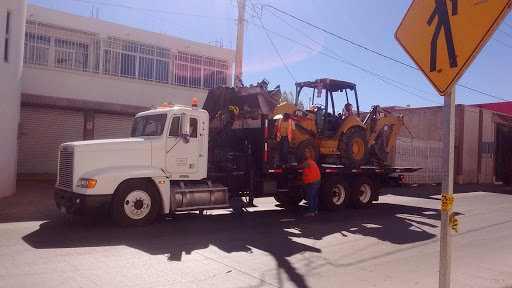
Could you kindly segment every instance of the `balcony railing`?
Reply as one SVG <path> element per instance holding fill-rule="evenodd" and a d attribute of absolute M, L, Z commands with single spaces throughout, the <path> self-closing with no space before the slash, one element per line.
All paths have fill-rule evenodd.
<path fill-rule="evenodd" d="M 180 51 L 173 53 L 169 48 L 113 37 L 101 38 L 97 34 L 39 22 L 27 21 L 26 28 L 24 54 L 24 64 L 30 66 L 45 67 L 126 78 L 142 81 L 204 89 L 210 89 L 217 86 L 228 84 L 229 65 L 227 60 Z"/>

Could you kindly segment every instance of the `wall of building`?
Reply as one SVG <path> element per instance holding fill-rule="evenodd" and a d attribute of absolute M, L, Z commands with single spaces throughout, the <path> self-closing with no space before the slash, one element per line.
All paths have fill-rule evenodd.
<path fill-rule="evenodd" d="M 0 105 L 0 122 L 2 126 L 2 139 L 0 147 L 0 198 L 15 193 L 16 181 L 16 169 L 18 126 L 20 115 L 20 104 L 23 50 L 19 47 L 23 47 L 24 35 L 26 4 L 26 0 L 1 0 L 0 5 L 0 53 L 1 57 L 0 62 L 0 81 L 2 105 Z M 7 21 L 9 24 L 7 28 Z"/>
<path fill-rule="evenodd" d="M 463 145 L 462 176 L 461 174 L 460 181 L 463 183 L 476 183 L 478 180 L 478 175 L 477 171 L 479 150 L 479 108 L 465 107 L 464 112 L 464 124 Z"/>
<path fill-rule="evenodd" d="M 443 142 L 442 133 L 443 111 L 442 107 L 426 107 L 424 108 L 416 108 L 395 110 L 393 113 L 396 115 L 402 115 L 404 118 L 404 122 L 412 134 L 414 139 L 426 141 Z M 402 128 L 398 137 L 403 138 L 411 138 L 411 136 L 406 128 Z"/>
<path fill-rule="evenodd" d="M 486 110 L 482 110 L 482 156 L 482 160 L 479 181 L 485 183 L 491 183 L 495 182 L 495 168 L 494 170 L 495 162 L 495 151 L 494 151 L 496 135 L 496 125 L 493 121 L 493 115 L 496 113 Z"/>
<path fill-rule="evenodd" d="M 12 124 L 9 139 L 14 139 L 6 151 L 2 150 L 2 166 L 2 177 L 9 175 L 9 182 L 15 183 L 16 169 L 21 176 L 28 177 L 33 174 L 42 174 L 46 177 L 56 177 L 58 146 L 64 142 L 111 138 L 128 137 L 134 115 L 154 105 L 159 107 L 164 103 L 191 105 L 193 98 L 197 98 L 200 106 L 204 103 L 208 89 L 222 85 L 233 86 L 232 73 L 235 55 L 235 51 L 139 29 L 35 6 L 25 5 L 15 8 L 26 13 L 26 18 L 16 20 L 15 27 L 25 29 L 17 33 L 17 42 L 10 45 L 18 60 L 18 72 L 0 62 L 0 74 L 6 69 L 8 77 L 1 77 L 14 85 L 3 90 L 12 102 L 0 108 L 6 108 L 8 113 L 2 113 L 2 122 Z M 25 1 L 9 0 L 0 4 L 0 17 L 4 7 Z M 14 192 L 14 188 L 4 189 L 0 191 Z M 9 77 L 14 75 L 18 77 L 11 82 Z M 16 144 L 16 132 L 21 136 Z"/>
<path fill-rule="evenodd" d="M 199 105 L 203 104 L 208 88 L 215 84 L 232 86 L 232 68 L 234 61 L 235 51 L 152 32 L 35 6 L 27 7 L 27 41 L 29 48 L 25 60 L 22 94 L 61 98 L 78 99 L 99 102 L 132 105 L 144 107 L 170 102 L 188 105 L 192 98 L 198 98 Z M 189 69 L 190 80 L 183 80 L 183 75 L 178 75 L 178 69 Z M 217 72 L 227 73 L 226 81 L 218 82 Z M 165 75 L 156 75 L 163 72 L 154 66 L 166 64 Z M 184 66 L 179 66 L 178 61 L 191 61 Z M 207 77 L 205 70 L 218 71 Z M 192 73 L 200 74 L 200 79 L 192 79 Z M 177 81 L 188 81 L 189 83 L 174 83 Z M 85 49 L 74 45 L 83 45 Z"/>
<path fill-rule="evenodd" d="M 171 87 L 152 83 L 139 83 L 133 80 L 116 79 L 106 76 L 55 70 L 42 69 L 35 67 L 25 67 L 22 80 L 22 94 L 49 96 L 53 97 L 98 102 L 103 103 L 104 109 L 109 107 L 112 104 L 116 105 L 118 103 L 143 107 L 150 107 L 153 105 L 161 105 L 165 102 L 171 102 L 186 105 L 190 105 L 193 98 L 197 98 L 201 106 L 207 94 L 206 90 L 175 86 Z"/>
<path fill-rule="evenodd" d="M 234 50 L 227 49 L 197 42 L 175 37 L 160 33 L 156 33 L 123 25 L 63 12 L 36 6 L 28 5 L 27 10 L 27 21 L 38 21 L 76 29 L 86 31 L 97 33 L 101 38 L 105 38 L 109 36 L 119 37 L 119 38 L 147 43 L 170 48 L 174 52 L 179 50 L 204 55 L 208 55 L 230 60 L 231 66 L 234 64 L 235 52 Z M 228 85 L 232 86 L 232 81 Z"/>
<path fill-rule="evenodd" d="M 495 112 L 490 111 L 470 106 L 456 105 L 455 146 L 455 183 L 495 183 L 495 143 L 496 135 Z M 391 164 L 401 166 L 420 166 L 424 169 L 416 175 L 409 175 L 404 179 L 409 183 L 434 183 L 440 181 L 442 152 L 443 107 L 429 107 L 427 108 L 403 109 L 394 110 L 395 114 L 404 116 L 405 123 L 414 136 L 413 143 L 408 143 L 412 138 L 405 128 L 401 130 L 399 137 L 402 142 L 398 141 L 394 152 L 391 156 Z"/>

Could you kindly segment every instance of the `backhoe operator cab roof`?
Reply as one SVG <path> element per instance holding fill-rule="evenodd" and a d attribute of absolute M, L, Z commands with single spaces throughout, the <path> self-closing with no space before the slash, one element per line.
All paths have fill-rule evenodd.
<path fill-rule="evenodd" d="M 322 91 L 325 90 L 325 103 L 324 107 L 327 111 L 329 107 L 329 97 L 331 100 L 332 114 L 336 114 L 334 102 L 333 93 L 338 92 L 345 92 L 347 104 L 350 104 L 348 93 L 348 90 L 353 91 L 355 98 L 357 113 L 357 117 L 360 117 L 359 106 L 357 92 L 355 83 L 344 81 L 326 78 L 322 78 L 314 81 L 298 82 L 295 84 L 296 88 L 296 94 L 295 105 L 297 106 L 299 101 L 299 97 L 301 92 L 303 88 L 313 88 L 313 93 L 311 99 L 311 106 L 315 105 L 314 101 L 317 96 L 321 98 Z"/>

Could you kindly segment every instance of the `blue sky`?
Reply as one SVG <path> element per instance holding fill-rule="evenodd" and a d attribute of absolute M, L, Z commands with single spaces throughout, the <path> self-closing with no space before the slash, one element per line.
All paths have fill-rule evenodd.
<path fill-rule="evenodd" d="M 362 110 L 368 110 L 371 105 L 419 107 L 441 105 L 443 101 L 422 74 L 418 71 L 376 55 L 309 26 L 271 9 L 263 9 L 261 21 L 269 32 L 270 38 L 266 34 L 254 12 L 248 8 L 246 18 L 243 69 L 243 79 L 245 84 L 255 83 L 266 77 L 272 87 L 279 84 L 282 90 L 295 92 L 294 82 L 312 80 L 324 77 L 356 82 Z M 222 41 L 225 48 L 236 48 L 236 22 L 237 12 L 235 0 L 153 0 L 149 1 L 135 0 L 28 0 L 28 3 L 89 17 L 93 9 L 99 8 L 99 19 L 205 43 Z M 393 1 L 365 0 L 253 0 L 253 4 L 268 4 L 340 36 L 412 66 L 414 64 L 394 39 L 394 33 L 412 1 L 400 0 Z M 507 100 L 512 100 L 512 12 L 473 63 L 458 83 Z M 470 104 L 496 102 L 500 100 L 458 87 L 456 93 L 456 104 Z M 357 66 L 391 79 L 384 82 L 366 72 L 325 55 L 332 55 L 331 51 Z M 271 39 L 288 68 L 284 65 L 269 39 Z M 136 7 L 127 8 L 113 5 Z M 163 13 L 157 11 L 167 11 L 173 13 Z M 279 36 L 269 31 L 277 32 Z"/>

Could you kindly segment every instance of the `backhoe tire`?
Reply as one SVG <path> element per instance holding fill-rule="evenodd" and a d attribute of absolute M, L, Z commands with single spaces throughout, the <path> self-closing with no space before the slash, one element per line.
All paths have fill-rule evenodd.
<path fill-rule="evenodd" d="M 346 181 L 336 178 L 332 178 L 322 183 L 319 192 L 319 200 L 320 208 L 324 210 L 333 211 L 340 210 L 347 206 L 350 200 L 350 188 Z"/>
<path fill-rule="evenodd" d="M 320 156 L 320 152 L 319 148 L 313 141 L 309 140 L 304 140 L 298 144 L 295 150 L 295 157 L 296 161 L 298 164 L 302 164 L 306 159 L 306 155 L 308 155 L 308 158 L 316 162 L 318 162 L 319 156 Z"/>
<path fill-rule="evenodd" d="M 357 168 L 367 164 L 369 156 L 368 155 L 368 142 L 366 138 L 365 132 L 359 129 L 353 127 L 346 132 L 342 134 L 339 140 L 338 147 L 339 153 L 340 151 L 339 159 L 342 165 L 346 167 Z"/>
<path fill-rule="evenodd" d="M 135 179 L 133 180 L 127 180 L 119 185 L 114 194 L 112 200 L 112 208 L 111 213 L 112 219 L 118 226 L 143 226 L 151 224 L 157 217 L 161 210 L 161 198 L 155 187 L 146 181 L 141 179 Z"/>

